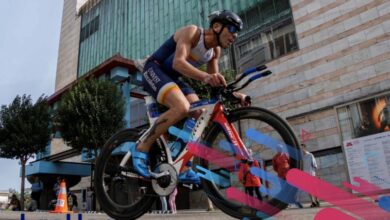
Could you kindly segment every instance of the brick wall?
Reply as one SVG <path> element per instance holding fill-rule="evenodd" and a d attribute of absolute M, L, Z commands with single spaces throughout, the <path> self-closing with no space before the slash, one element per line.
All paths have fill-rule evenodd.
<path fill-rule="evenodd" d="M 385 0 L 335 0 L 331 1 L 311 0 L 291 0 L 299 50 L 267 63 L 270 69 L 274 72 L 272 76 L 254 83 L 245 91 L 254 98 L 254 104 L 271 109 L 289 120 L 298 136 L 302 128 L 314 135 L 315 138 L 307 142 L 309 150 L 313 151 L 327 149 L 341 145 L 335 106 L 344 104 L 355 100 L 372 96 L 390 90 L 390 2 Z M 329 179 L 337 185 L 347 178 L 345 164 L 335 165 L 338 178 Z M 319 175 L 328 175 L 323 172 Z"/>

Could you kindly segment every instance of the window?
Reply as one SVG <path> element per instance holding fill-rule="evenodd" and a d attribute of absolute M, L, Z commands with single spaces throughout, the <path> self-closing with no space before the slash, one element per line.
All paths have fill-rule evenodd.
<path fill-rule="evenodd" d="M 266 25 L 281 19 L 286 15 L 291 16 L 291 12 L 290 5 L 288 0 L 265 0 L 260 3 L 252 7 L 240 15 L 241 19 L 242 18 L 245 25 L 245 30 L 251 30 L 257 27 Z"/>
<path fill-rule="evenodd" d="M 141 86 L 142 84 L 142 76 L 141 72 L 138 71 L 130 77 L 130 83 L 134 85 Z"/>
<path fill-rule="evenodd" d="M 341 107 L 337 109 L 339 124 L 343 141 L 360 137 L 378 133 L 386 131 L 390 131 L 390 95 L 381 96 L 358 102 Z"/>
<path fill-rule="evenodd" d="M 99 16 L 96 16 L 96 17 L 81 29 L 80 36 L 80 42 L 83 42 L 85 40 L 99 29 Z"/>
<path fill-rule="evenodd" d="M 250 38 L 238 44 L 239 58 L 244 57 L 249 54 L 255 49 L 262 47 L 266 49 L 269 53 L 267 57 L 267 61 L 277 58 L 283 55 L 298 49 L 297 39 L 296 38 L 295 29 L 291 19 L 289 19 L 278 24 L 271 26 Z"/>
<path fill-rule="evenodd" d="M 259 65 L 294 51 L 298 49 L 298 43 L 296 37 L 295 26 L 293 22 L 293 18 L 291 8 L 288 0 L 265 0 L 260 3 L 240 14 L 243 20 L 245 28 L 244 29 L 235 45 L 236 49 L 235 57 L 236 57 L 238 66 L 241 71 L 247 68 Z"/>

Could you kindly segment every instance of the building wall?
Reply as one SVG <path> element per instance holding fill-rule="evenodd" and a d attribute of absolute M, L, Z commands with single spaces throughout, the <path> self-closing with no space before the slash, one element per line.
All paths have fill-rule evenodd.
<path fill-rule="evenodd" d="M 325 1 L 303 0 L 292 0 L 291 2 L 299 47 L 298 51 L 267 63 L 274 74 L 270 77 L 259 81 L 250 86 L 246 91 L 254 97 L 253 101 L 254 105 L 264 106 L 287 118 L 293 126 L 295 131 L 298 135 L 302 128 L 314 135 L 313 139 L 306 143 L 311 151 L 321 150 L 341 146 L 342 142 L 338 129 L 337 114 L 333 107 L 362 98 L 373 96 L 384 91 L 390 91 L 390 61 L 390 2 L 385 0 L 340 0 Z M 332 173 L 341 173 L 339 178 L 327 178 L 338 186 L 347 178 L 345 167 L 342 162 L 337 162 L 337 167 Z"/>
<path fill-rule="evenodd" d="M 59 50 L 57 65 L 57 69 L 55 87 L 55 92 L 63 88 L 63 87 L 77 79 L 77 72 L 79 44 L 80 23 L 81 19 L 76 16 L 76 6 L 77 0 L 64 0 L 64 4 L 63 11 L 61 28 Z"/>
<path fill-rule="evenodd" d="M 53 155 L 60 153 L 64 151 L 69 150 L 72 148 L 66 144 L 62 138 L 53 138 L 51 141 L 51 147 L 50 154 Z"/>

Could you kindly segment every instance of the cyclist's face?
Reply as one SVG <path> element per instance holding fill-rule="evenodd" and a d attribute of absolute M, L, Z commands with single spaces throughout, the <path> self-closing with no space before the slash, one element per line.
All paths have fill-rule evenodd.
<path fill-rule="evenodd" d="M 238 34 L 238 29 L 233 26 L 228 25 L 226 26 L 225 26 L 220 36 L 221 46 L 221 47 L 225 49 L 232 45 L 236 39 Z"/>

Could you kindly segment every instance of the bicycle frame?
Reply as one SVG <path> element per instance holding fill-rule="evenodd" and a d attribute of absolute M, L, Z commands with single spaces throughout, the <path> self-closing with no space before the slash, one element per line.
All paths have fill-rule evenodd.
<path fill-rule="evenodd" d="M 190 112 L 196 111 L 202 108 L 202 113 L 198 119 L 195 126 L 192 131 L 192 141 L 199 141 L 203 133 L 209 124 L 209 122 L 213 122 L 217 123 L 222 127 L 226 134 L 230 143 L 231 143 L 235 146 L 235 150 L 237 153 L 236 158 L 241 159 L 244 155 L 248 156 L 248 153 L 245 147 L 234 126 L 228 122 L 227 118 L 225 117 L 223 105 L 220 101 L 212 100 L 208 101 L 206 100 L 193 103 L 191 106 Z M 177 158 L 173 161 L 169 160 L 169 163 L 173 163 L 176 170 L 180 173 L 185 165 L 188 161 L 192 161 L 193 157 L 192 153 L 190 153 L 186 147 L 182 151 Z M 167 150 L 168 154 L 168 158 L 171 159 L 169 147 Z"/>
<path fill-rule="evenodd" d="M 222 128 L 227 136 L 228 139 L 233 146 L 236 154 L 235 159 L 249 159 L 249 154 L 237 131 L 232 124 L 229 123 L 225 116 L 223 105 L 219 99 L 212 99 L 210 100 L 201 100 L 191 104 L 190 113 L 201 109 L 202 113 L 198 118 L 194 127 L 191 133 L 192 141 L 199 141 L 209 122 L 214 122 L 219 124 Z M 227 87 L 232 89 L 231 92 L 241 90 L 253 81 L 259 78 L 270 75 L 272 71 L 262 71 L 268 68 L 264 65 L 248 69 L 236 80 L 228 85 Z M 173 161 L 170 149 L 168 146 L 168 140 L 163 133 L 157 141 L 161 141 L 165 151 L 167 154 L 168 163 L 174 166 L 177 173 L 181 173 L 188 161 L 192 161 L 194 156 L 186 147 L 181 151 L 177 158 Z M 147 113 L 150 125 L 153 125 L 160 113 L 156 110 L 156 102 L 152 96 L 146 96 L 145 100 L 147 108 Z M 131 155 L 130 151 L 128 151 L 119 165 L 124 168 Z M 238 88 L 233 87 L 246 77 L 259 71 L 259 73 L 251 77 L 242 85 Z M 160 173 L 155 173 L 151 172 L 152 177 L 157 178 L 167 174 L 166 172 Z M 139 138 L 143 140 L 151 127 Z"/>
<path fill-rule="evenodd" d="M 235 148 L 236 153 L 236 158 L 240 160 L 244 157 L 247 158 L 248 156 L 248 152 L 245 147 L 234 126 L 230 124 L 225 116 L 224 112 L 224 108 L 221 102 L 215 98 L 211 100 L 201 100 L 197 102 L 191 104 L 190 113 L 198 110 L 202 110 L 202 114 L 198 118 L 194 127 L 191 133 L 191 141 L 199 141 L 203 133 L 209 124 L 209 122 L 213 122 L 217 123 L 222 127 L 226 134 L 230 143 L 232 143 Z M 164 134 L 159 137 L 161 141 L 167 155 L 168 163 L 174 166 L 175 170 L 179 173 L 183 171 L 184 168 L 188 161 L 192 161 L 194 156 L 186 147 L 181 151 L 175 160 L 172 160 L 172 157 L 170 149 L 168 146 L 168 140 Z M 151 125 L 156 121 L 159 116 L 159 113 L 154 112 L 151 110 L 152 108 L 147 107 L 147 113 L 149 121 Z M 146 106 L 156 104 L 154 100 L 151 96 L 145 96 Z M 131 152 L 127 152 L 121 162 L 121 166 L 125 164 L 131 156 Z M 148 134 L 147 130 L 144 134 Z M 159 177 L 158 173 L 155 177 Z M 144 135 L 139 138 L 142 139 Z"/>

